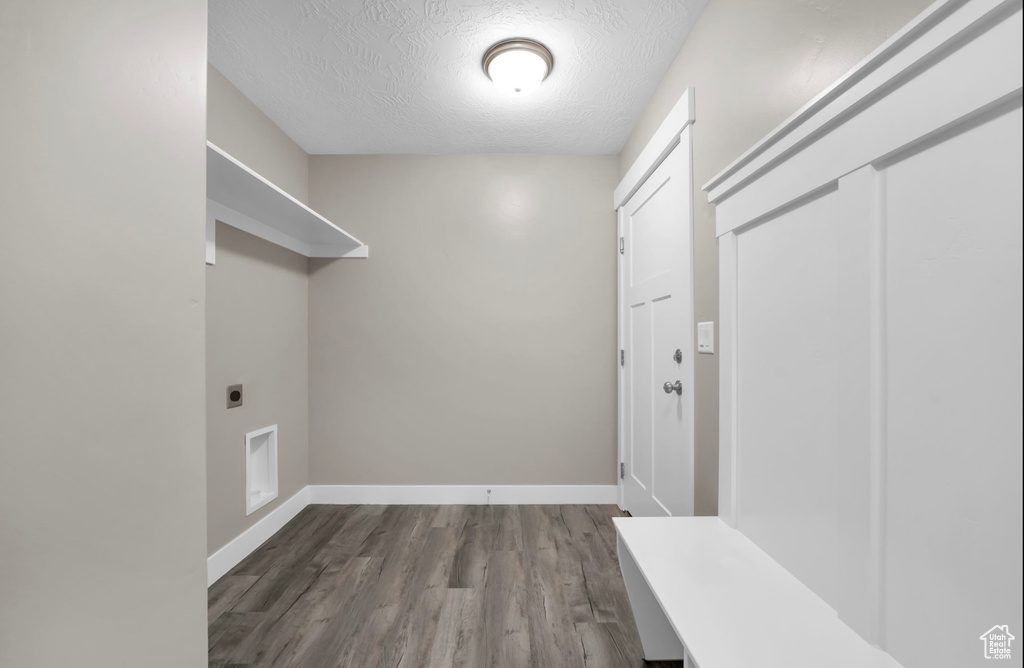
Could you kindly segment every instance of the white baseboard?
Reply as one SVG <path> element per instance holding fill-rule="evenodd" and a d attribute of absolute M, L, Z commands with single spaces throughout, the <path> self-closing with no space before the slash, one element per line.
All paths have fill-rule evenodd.
<path fill-rule="evenodd" d="M 278 531 L 309 504 L 310 487 L 306 486 L 280 505 L 236 538 L 220 549 L 208 558 L 208 586 L 213 584 Z"/>
<path fill-rule="evenodd" d="M 617 485 L 310 485 L 310 504 L 435 505 L 464 504 L 468 505 L 493 504 L 497 505 L 576 504 L 617 504 Z"/>
<path fill-rule="evenodd" d="M 208 558 L 208 586 L 213 584 L 278 531 L 309 504 L 339 505 L 358 504 L 377 505 L 480 505 L 484 504 L 507 505 L 568 504 L 617 504 L 619 488 L 615 485 L 322 485 L 311 485 L 302 489 L 236 538 Z"/>

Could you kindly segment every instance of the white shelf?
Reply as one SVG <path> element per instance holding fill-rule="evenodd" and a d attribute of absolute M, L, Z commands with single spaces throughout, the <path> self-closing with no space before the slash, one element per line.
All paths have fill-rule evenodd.
<path fill-rule="evenodd" d="M 861 638 L 837 614 L 835 610 L 743 534 L 715 517 L 614 518 L 623 575 L 641 636 L 665 644 L 666 633 L 675 634 L 695 665 L 719 668 L 775 667 L 901 668 L 890 655 Z M 658 658 L 683 658 L 679 655 Z"/>
<path fill-rule="evenodd" d="M 214 221 L 222 222 L 309 257 L 332 258 L 369 256 L 367 246 L 211 142 L 207 142 L 207 223 L 208 229 L 207 262 L 213 264 Z"/>

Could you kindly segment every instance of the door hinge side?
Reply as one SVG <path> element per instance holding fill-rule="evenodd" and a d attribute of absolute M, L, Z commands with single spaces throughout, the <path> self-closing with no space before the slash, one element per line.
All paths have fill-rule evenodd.
<path fill-rule="evenodd" d="M 626 471 L 626 467 L 625 462 L 620 462 L 620 479 L 625 479 Z"/>
<path fill-rule="evenodd" d="M 625 353 L 624 349 L 620 349 L 620 366 L 624 367 L 625 363 Z"/>
<path fill-rule="evenodd" d="M 625 253 L 624 252 L 624 237 L 620 237 L 619 242 L 619 249 L 620 255 Z"/>

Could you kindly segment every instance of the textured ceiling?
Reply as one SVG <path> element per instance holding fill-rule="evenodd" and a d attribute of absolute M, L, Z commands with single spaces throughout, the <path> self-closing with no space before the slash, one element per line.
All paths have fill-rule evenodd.
<path fill-rule="evenodd" d="M 472 153 L 476 152 L 617 153 L 667 68 L 678 51 L 707 0 L 209 0 L 209 60 L 308 153 Z M 526 97 L 513 99 L 497 90 L 482 71 L 481 58 L 489 45 L 509 37 L 528 37 L 545 43 L 555 56 L 554 70 L 538 91 Z"/>

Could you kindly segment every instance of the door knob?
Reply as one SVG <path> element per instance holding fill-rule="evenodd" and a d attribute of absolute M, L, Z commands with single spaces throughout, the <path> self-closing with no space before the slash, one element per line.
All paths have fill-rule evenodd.
<path fill-rule="evenodd" d="M 663 387 L 665 393 L 670 394 L 674 392 L 680 395 L 682 394 L 682 385 L 681 381 L 677 380 L 674 384 L 670 382 L 666 382 Z"/>

